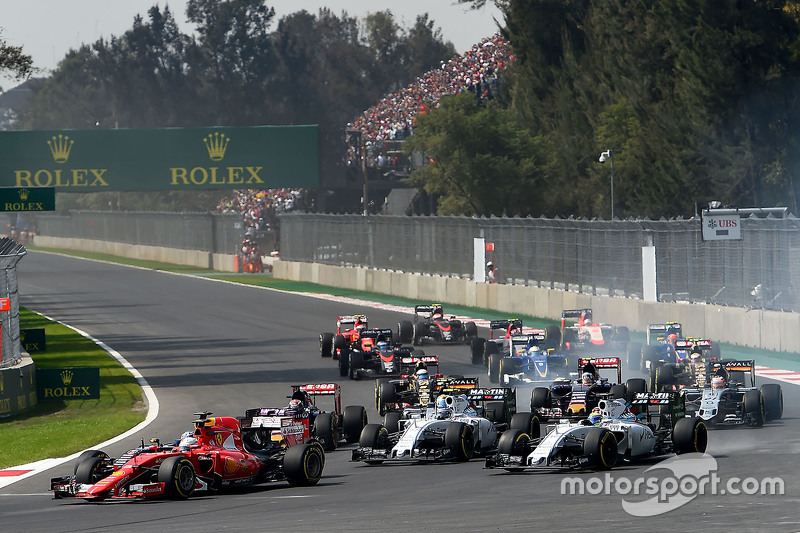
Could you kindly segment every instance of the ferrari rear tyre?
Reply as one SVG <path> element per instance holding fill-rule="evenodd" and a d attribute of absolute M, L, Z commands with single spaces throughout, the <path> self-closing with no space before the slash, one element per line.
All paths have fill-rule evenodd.
<path fill-rule="evenodd" d="M 338 437 L 339 431 L 337 419 L 330 413 L 323 413 L 317 415 L 314 421 L 313 428 L 313 434 L 320 442 L 324 450 L 328 452 L 336 450 L 338 446 Z"/>
<path fill-rule="evenodd" d="M 519 412 L 512 415 L 509 425 L 509 428 L 519 430 L 525 433 L 532 439 L 539 439 L 541 431 L 539 417 L 534 413 Z"/>
<path fill-rule="evenodd" d="M 694 417 L 684 417 L 677 420 L 673 429 L 672 437 L 673 445 L 673 450 L 676 454 L 693 453 L 704 453 L 707 447 L 708 441 L 708 430 L 706 425 L 702 419 Z"/>
<path fill-rule="evenodd" d="M 476 338 L 471 339 L 470 343 L 471 353 L 471 361 L 473 365 L 478 365 L 482 364 L 484 351 L 485 349 L 486 339 L 476 337 Z"/>
<path fill-rule="evenodd" d="M 527 455 L 530 442 L 530 436 L 526 433 L 518 429 L 509 429 L 502 433 L 498 442 L 498 453 L 502 454 L 519 456 L 523 455 Z"/>
<path fill-rule="evenodd" d="M 743 409 L 745 414 L 750 416 L 750 425 L 754 427 L 759 427 L 764 425 L 765 413 L 764 399 L 760 390 L 751 390 L 744 393 L 743 404 Z"/>
<path fill-rule="evenodd" d="M 171 499 L 186 499 L 190 497 L 195 489 L 196 476 L 194 467 L 189 459 L 182 455 L 167 458 L 159 467 L 157 475 L 158 482 L 166 484 L 164 490 L 166 496 Z"/>
<path fill-rule="evenodd" d="M 584 455 L 595 469 L 602 470 L 608 470 L 612 468 L 616 465 L 618 449 L 616 438 L 612 432 L 605 428 L 591 428 L 587 434 L 583 446 L 583 451 Z"/>
<path fill-rule="evenodd" d="M 347 406 L 344 410 L 342 420 L 344 438 L 347 443 L 356 443 L 368 421 L 367 413 L 365 407 L 361 406 Z"/>
<path fill-rule="evenodd" d="M 401 418 L 401 413 L 398 411 L 390 411 L 385 414 L 383 424 L 386 429 L 389 433 L 395 433 L 399 432 L 399 422 Z"/>
<path fill-rule="evenodd" d="M 333 351 L 333 343 L 334 333 L 321 333 L 320 336 L 320 353 L 321 357 L 332 357 Z"/>
<path fill-rule="evenodd" d="M 414 332 L 412 322 L 405 320 L 398 323 L 398 340 L 402 343 L 407 344 L 412 342 Z"/>
<path fill-rule="evenodd" d="M 463 461 L 467 461 L 475 456 L 473 430 L 472 426 L 462 422 L 454 422 L 447 426 L 445 433 L 445 447 L 451 449 L 456 460 Z"/>
<path fill-rule="evenodd" d="M 500 366 L 502 358 L 502 354 L 496 353 L 489 356 L 488 374 L 489 381 L 494 384 L 499 383 L 500 379 Z"/>
<path fill-rule="evenodd" d="M 104 473 L 107 469 L 108 461 L 107 457 L 95 456 L 87 456 L 75 466 L 75 482 L 83 484 L 94 484 L 104 477 Z"/>
<path fill-rule="evenodd" d="M 359 380 L 359 375 L 358 371 L 361 367 L 362 355 L 360 352 L 351 352 L 347 355 L 348 365 L 348 372 L 350 379 L 355 380 Z"/>
<path fill-rule="evenodd" d="M 347 348 L 347 341 L 344 336 L 340 335 L 336 335 L 333 340 L 333 344 L 332 357 L 337 360 L 340 356 L 341 353 L 346 356 Z"/>
<path fill-rule="evenodd" d="M 283 463 L 284 473 L 289 484 L 293 486 L 309 486 L 317 484 L 321 477 L 323 472 L 325 461 L 325 455 L 323 450 L 319 443 L 313 442 L 311 443 L 295 445 L 288 448 L 284 455 Z"/>
<path fill-rule="evenodd" d="M 784 405 L 781 385 L 772 383 L 761 385 L 761 391 L 765 407 L 765 421 L 777 420 L 782 418 Z"/>
<path fill-rule="evenodd" d="M 349 360 L 350 358 L 348 354 L 343 354 L 343 356 L 339 357 L 338 362 L 338 366 L 339 374 L 342 378 L 348 376 L 349 370 Z"/>

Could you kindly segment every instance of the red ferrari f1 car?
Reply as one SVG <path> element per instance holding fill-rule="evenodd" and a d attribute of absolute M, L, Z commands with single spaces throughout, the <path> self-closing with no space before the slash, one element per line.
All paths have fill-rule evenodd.
<path fill-rule="evenodd" d="M 217 491 L 255 485 L 271 481 L 287 480 L 292 486 L 307 486 L 316 484 L 322 476 L 325 460 L 323 447 L 316 440 L 292 445 L 288 439 L 277 441 L 258 429 L 243 431 L 239 419 L 232 417 L 210 417 L 211 412 L 196 413 L 195 428 L 190 437 L 185 434 L 178 444 L 163 445 L 155 438 L 146 446 L 143 440 L 140 447 L 130 450 L 117 459 L 112 459 L 103 451 L 88 450 L 80 456 L 75 466 L 73 475 L 51 478 L 51 487 L 55 498 L 77 497 L 88 500 L 125 499 L 147 499 L 159 497 L 184 500 L 197 491 Z"/>

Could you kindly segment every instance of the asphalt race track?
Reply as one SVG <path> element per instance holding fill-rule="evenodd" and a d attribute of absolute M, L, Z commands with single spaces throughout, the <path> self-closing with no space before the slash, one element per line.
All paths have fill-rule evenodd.
<path fill-rule="evenodd" d="M 516 474 L 484 469 L 482 459 L 462 464 L 402 464 L 371 466 L 349 462 L 351 445 L 328 454 L 324 477 L 317 487 L 294 488 L 283 482 L 233 494 L 198 496 L 185 501 L 122 502 L 93 504 L 78 500 L 53 500 L 49 490 L 49 477 L 70 473 L 71 462 L 0 489 L 0 530 L 9 532 L 180 531 L 400 531 L 445 531 L 461 527 L 473 531 L 589 528 L 594 531 L 685 531 L 689 530 L 800 531 L 800 389 L 784 382 L 785 418 L 760 429 L 713 430 L 708 452 L 717 462 L 718 489 L 734 479 L 780 477 L 784 483 L 783 495 L 707 494 L 694 497 L 676 510 L 652 517 L 633 516 L 622 509 L 622 499 L 640 503 L 647 495 L 619 494 L 620 479 L 664 477 L 665 468 L 645 472 L 659 461 L 618 465 L 601 494 L 561 495 L 564 476 L 580 478 L 594 492 L 606 474 L 591 472 L 543 472 Z M 368 313 L 371 327 L 395 327 L 399 314 L 302 296 L 30 251 L 19 263 L 20 304 L 83 330 L 121 353 L 149 381 L 160 401 L 160 415 L 141 435 L 105 449 L 112 457 L 152 436 L 168 442 L 190 427 L 196 410 L 238 416 L 248 407 L 285 405 L 290 384 L 339 381 L 334 361 L 319 357 L 318 333 L 332 330 L 337 314 Z M 425 352 L 440 355 L 444 373 L 475 375 L 467 346 L 425 347 Z M 344 405 L 366 405 L 371 423 L 380 421 L 374 406 L 372 381 L 342 381 Z M 518 404 L 528 406 L 531 387 L 518 388 Z M 480 383 L 489 385 L 483 373 Z"/>

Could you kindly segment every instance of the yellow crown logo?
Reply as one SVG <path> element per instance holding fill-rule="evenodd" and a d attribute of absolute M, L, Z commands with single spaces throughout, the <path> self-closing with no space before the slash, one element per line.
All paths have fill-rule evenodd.
<path fill-rule="evenodd" d="M 60 134 L 57 137 L 53 135 L 52 140 L 47 141 L 50 150 L 55 162 L 60 163 L 64 163 L 68 160 L 73 143 L 74 145 L 74 140 L 70 140 L 68 136 Z"/>
<path fill-rule="evenodd" d="M 230 138 L 225 135 L 215 131 L 213 134 L 209 134 L 203 141 L 206 146 L 209 156 L 212 161 L 219 161 L 223 159 L 225 155 L 225 152 L 230 141 Z"/>
<path fill-rule="evenodd" d="M 28 199 L 30 192 L 28 189 L 21 189 L 19 191 L 18 190 L 19 196 L 22 201 L 26 201 Z"/>
<path fill-rule="evenodd" d="M 70 385 L 74 374 L 71 370 L 67 369 L 63 371 L 62 371 L 60 375 L 62 380 L 63 385 Z"/>

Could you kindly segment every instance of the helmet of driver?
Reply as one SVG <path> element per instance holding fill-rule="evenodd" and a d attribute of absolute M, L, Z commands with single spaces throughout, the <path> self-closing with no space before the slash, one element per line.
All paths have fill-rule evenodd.
<path fill-rule="evenodd" d="M 302 401 L 298 399 L 291 399 L 288 405 L 289 410 L 290 409 L 294 409 L 298 410 L 302 408 Z"/>
<path fill-rule="evenodd" d="M 198 440 L 192 436 L 190 437 L 182 438 L 179 444 L 179 449 L 182 451 L 188 451 L 194 446 L 198 446 Z"/>
<path fill-rule="evenodd" d="M 417 370 L 415 375 L 418 380 L 423 379 L 427 380 L 429 378 L 427 368 L 421 368 Z"/>
<path fill-rule="evenodd" d="M 182 440 L 186 438 L 189 438 L 194 436 L 194 432 L 193 430 L 190 430 L 186 431 L 181 435 L 180 440 Z"/>
<path fill-rule="evenodd" d="M 720 375 L 717 375 L 713 377 L 711 382 L 713 391 L 714 390 L 720 390 L 725 388 L 725 381 L 724 377 Z"/>
<path fill-rule="evenodd" d="M 378 341 L 377 346 L 378 350 L 382 352 L 387 352 L 389 349 L 389 343 L 386 341 Z"/>
<path fill-rule="evenodd" d="M 436 408 L 439 409 L 445 409 L 448 407 L 445 395 L 441 395 L 437 398 L 436 403 Z"/>
<path fill-rule="evenodd" d="M 589 372 L 584 372 L 582 375 L 581 380 L 583 385 L 590 385 L 593 383 L 594 379 L 593 375 Z"/>
<path fill-rule="evenodd" d="M 528 348 L 528 355 L 532 355 L 530 356 L 536 355 L 539 351 L 539 347 L 534 345 Z"/>
<path fill-rule="evenodd" d="M 589 423 L 592 425 L 599 425 L 602 420 L 602 415 L 599 413 L 592 413 L 588 418 Z"/>

